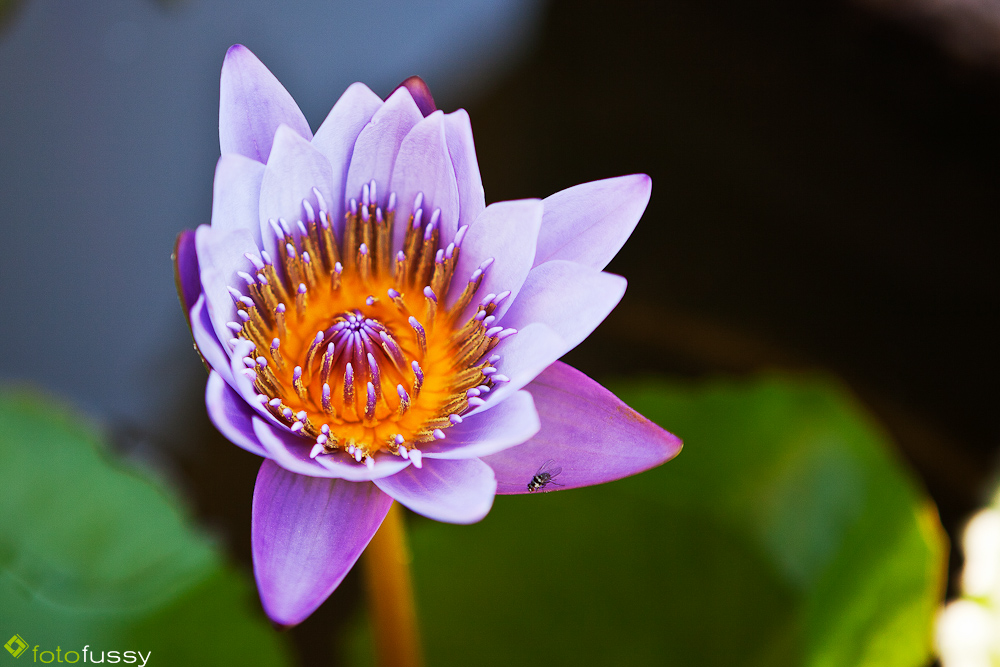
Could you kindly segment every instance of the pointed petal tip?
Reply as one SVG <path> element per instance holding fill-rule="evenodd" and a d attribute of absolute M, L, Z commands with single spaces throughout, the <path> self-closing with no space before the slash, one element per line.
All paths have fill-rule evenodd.
<path fill-rule="evenodd" d="M 292 97 L 260 59 L 244 46 L 237 43 L 229 49 L 224 60 L 220 80 L 220 108 L 219 125 L 221 153 L 237 153 L 266 164 L 276 127 L 281 123 L 289 124 L 302 136 L 308 140 L 312 140 L 312 133 L 306 120 Z"/>
<path fill-rule="evenodd" d="M 682 452 L 684 445 L 683 441 L 678 437 L 670 433 L 665 431 L 672 441 L 668 446 L 668 453 L 663 462 L 664 463 L 674 458 Z"/>
<path fill-rule="evenodd" d="M 652 178 L 643 172 L 579 184 L 551 195 L 545 199 L 545 217 L 539 237 L 535 266 L 557 259 L 565 259 L 597 268 L 604 268 L 629 238 L 646 209 L 651 195 Z"/>
<path fill-rule="evenodd" d="M 397 88 L 402 87 L 406 87 L 421 113 L 425 118 L 437 109 L 435 102 L 428 86 L 421 77 L 414 75 L 403 81 Z"/>
<path fill-rule="evenodd" d="M 650 176 L 644 173 L 638 173 L 630 176 L 630 177 L 636 185 L 636 196 L 645 200 L 647 205 L 651 194 L 652 184 L 652 180 Z"/>

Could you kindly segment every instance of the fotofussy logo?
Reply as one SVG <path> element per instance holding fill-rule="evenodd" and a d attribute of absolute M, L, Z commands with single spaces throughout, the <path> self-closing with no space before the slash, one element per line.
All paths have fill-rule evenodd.
<path fill-rule="evenodd" d="M 4 646 L 8 652 L 16 658 L 20 656 L 27 648 L 28 646 L 27 642 L 16 633 Z"/>
<path fill-rule="evenodd" d="M 32 649 L 32 662 L 53 663 L 109 663 L 114 664 L 118 663 L 137 664 L 141 667 L 145 667 L 152 654 L 152 650 L 146 653 L 134 650 L 119 651 L 115 650 L 97 652 L 90 649 L 90 645 L 84 646 L 80 651 L 72 650 L 63 651 L 60 645 L 54 651 L 46 649 L 42 651 L 40 645 L 35 645 Z M 21 636 L 16 634 L 3 646 L 17 659 L 28 649 L 28 644 Z"/>

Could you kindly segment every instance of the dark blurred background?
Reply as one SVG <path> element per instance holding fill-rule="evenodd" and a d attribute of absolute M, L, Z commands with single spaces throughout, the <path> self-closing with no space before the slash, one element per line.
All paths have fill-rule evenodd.
<path fill-rule="evenodd" d="M 985 3 L 819 0 L 608 2 L 378 4 L 307 3 L 306 7 L 268 23 L 268 9 L 207 0 L 121 0 L 101 9 L 31 0 L 7 6 L 0 39 L 0 199 L 6 202 L 1 375 L 31 379 L 74 399 L 112 424 L 122 451 L 151 462 L 186 490 L 199 518 L 222 536 L 233 557 L 249 565 L 250 497 L 259 460 L 224 442 L 206 420 L 202 399 L 204 379 L 173 298 L 169 253 L 175 232 L 209 221 L 218 69 L 229 42 L 246 42 L 288 87 L 315 128 L 348 82 L 362 79 L 383 95 L 410 73 L 425 76 L 443 109 L 469 108 L 488 201 L 545 195 L 580 182 L 642 170 L 653 177 L 653 199 L 635 234 L 609 268 L 631 281 L 623 303 L 597 332 L 566 359 L 597 379 L 654 373 L 699 377 L 770 369 L 825 369 L 843 378 L 889 431 L 936 501 L 953 542 L 963 519 L 987 498 L 997 461 L 1000 358 L 996 354 L 1000 184 L 1000 23 Z M 329 628 L 351 615 L 361 593 L 354 573 L 319 612 L 290 634 L 307 664 L 330 664 Z M 91 39 L 104 64 L 92 73 L 67 48 Z M 86 20 L 114 28 L 70 38 Z"/>

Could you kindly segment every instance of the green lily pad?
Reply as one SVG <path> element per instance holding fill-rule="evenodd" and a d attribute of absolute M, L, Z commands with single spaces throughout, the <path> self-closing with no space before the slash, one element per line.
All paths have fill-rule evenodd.
<path fill-rule="evenodd" d="M 253 587 L 245 575 L 227 565 L 211 541 L 194 531 L 167 490 L 139 472 L 122 468 L 108 455 L 94 431 L 81 418 L 39 396 L 23 392 L 0 392 L 0 468 L 5 476 L 0 495 L 0 629 L 17 634 L 31 646 L 43 650 L 81 651 L 86 644 L 93 650 L 152 650 L 159 664 L 213 665 L 222 664 L 288 665 L 287 649 L 255 605 Z"/>
<path fill-rule="evenodd" d="M 857 667 L 915 667 L 929 662 L 931 620 L 942 595 L 947 551 L 934 506 L 896 456 L 883 433 L 839 385 L 821 380 L 767 378 L 757 381 L 692 384 L 656 380 L 615 386 L 616 392 L 634 408 L 684 439 L 686 447 L 675 460 L 642 475 L 599 487 L 526 496 L 499 497 L 489 517 L 475 526 L 453 526 L 420 520 L 414 523 L 411 537 L 418 608 L 428 665 L 578 664 Z M 370 664 L 363 623 L 350 646 L 352 664 Z"/>

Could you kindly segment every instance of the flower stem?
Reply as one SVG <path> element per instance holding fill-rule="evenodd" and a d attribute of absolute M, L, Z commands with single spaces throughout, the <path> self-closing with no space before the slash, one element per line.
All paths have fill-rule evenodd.
<path fill-rule="evenodd" d="M 394 502 L 380 528 L 364 552 L 364 568 L 369 600 L 370 619 L 377 665 L 381 667 L 422 667 L 423 663 L 417 626 L 413 591 L 409 567 L 411 559 L 406 539 L 405 526 L 402 507 Z"/>

